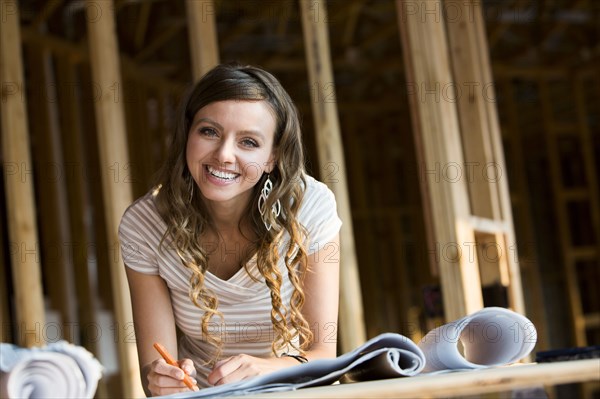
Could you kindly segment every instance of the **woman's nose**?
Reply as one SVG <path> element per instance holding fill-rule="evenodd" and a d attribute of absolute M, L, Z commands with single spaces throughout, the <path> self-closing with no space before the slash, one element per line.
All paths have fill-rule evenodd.
<path fill-rule="evenodd" d="M 235 143 L 231 140 L 227 139 L 221 141 L 215 152 L 215 156 L 220 163 L 235 163 Z"/>

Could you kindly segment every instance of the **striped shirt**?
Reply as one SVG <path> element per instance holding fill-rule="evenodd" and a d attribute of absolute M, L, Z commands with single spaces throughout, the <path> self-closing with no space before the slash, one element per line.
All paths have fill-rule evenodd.
<path fill-rule="evenodd" d="M 151 192 L 136 201 L 125 211 L 119 227 L 119 236 L 123 259 L 126 266 L 138 272 L 161 276 L 168 286 L 176 324 L 182 333 L 179 342 L 179 358 L 191 358 L 194 362 L 198 373 L 197 379 L 200 386 L 208 386 L 206 377 L 210 371 L 205 362 L 214 358 L 215 348 L 203 339 L 201 328 L 202 311 L 192 303 L 189 294 L 191 271 L 184 267 L 176 252 L 166 246 L 159 253 L 159 244 L 167 226 L 160 217 Z M 271 302 L 270 291 L 257 269 L 255 254 L 249 262 L 247 268 L 242 268 L 228 280 L 223 280 L 206 271 L 204 285 L 218 297 L 218 309 L 223 315 L 223 320 L 214 317 L 210 326 L 211 334 L 219 334 L 223 342 L 221 359 L 243 353 L 258 357 L 273 357 L 271 344 L 275 335 L 271 323 Z M 298 220 L 308 231 L 307 251 L 309 255 L 322 249 L 339 231 L 342 223 L 337 214 L 335 198 L 327 186 L 307 175 L 305 193 L 298 215 Z M 284 304 L 288 305 L 294 288 L 288 278 L 283 255 L 289 241 L 289 235 L 286 231 L 280 250 L 279 267 L 283 277 L 281 296 Z"/>

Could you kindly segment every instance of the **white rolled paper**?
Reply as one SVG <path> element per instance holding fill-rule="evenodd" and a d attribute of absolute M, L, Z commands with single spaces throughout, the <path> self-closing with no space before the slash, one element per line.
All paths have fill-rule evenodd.
<path fill-rule="evenodd" d="M 98 361 L 85 349 L 61 341 L 42 348 L 33 348 L 27 349 L 8 344 L 0 344 L 0 397 L 6 398 L 93 398 L 101 375 L 102 367 Z"/>
<path fill-rule="evenodd" d="M 533 349 L 537 341 L 537 332 L 532 322 L 524 316 L 508 309 L 497 307 L 487 307 L 453 322 L 441 326 L 429 332 L 418 344 L 425 354 L 426 358 L 426 366 L 423 372 L 429 372 L 445 370 L 475 369 L 508 364 L 515 362 L 528 355 Z M 462 354 L 459 346 L 462 346 Z"/>

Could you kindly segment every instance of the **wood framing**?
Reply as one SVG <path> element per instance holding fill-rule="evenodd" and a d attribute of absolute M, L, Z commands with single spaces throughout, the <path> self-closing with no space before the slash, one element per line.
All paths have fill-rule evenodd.
<path fill-rule="evenodd" d="M 330 54 L 326 7 L 325 2 L 301 0 L 300 5 L 306 55 L 308 66 L 310 88 L 317 96 L 312 103 L 319 162 L 322 171 L 335 171 L 329 179 L 324 179 L 336 196 L 338 211 L 343 223 L 340 235 L 341 246 L 340 251 L 341 268 L 340 273 L 340 310 L 338 332 L 341 339 L 341 348 L 344 353 L 353 349 L 366 339 L 357 261 L 353 234 L 352 219 L 347 184 L 345 163 L 335 97 L 335 89 Z"/>
<path fill-rule="evenodd" d="M 404 56 L 407 84 L 411 90 L 409 94 L 417 154 L 420 166 L 422 195 L 429 225 L 428 246 L 436 258 L 432 260 L 439 268 L 446 319 L 453 320 L 480 309 L 483 305 L 478 264 L 474 256 L 469 256 L 476 241 L 471 224 L 470 202 L 464 178 L 457 179 L 458 170 L 465 167 L 456 103 L 443 96 L 443 88 L 450 87 L 454 84 L 451 69 L 445 23 L 440 12 L 429 16 L 423 8 L 442 10 L 440 1 L 420 2 L 406 2 L 397 0 L 397 9 Z"/>
<path fill-rule="evenodd" d="M 582 300 L 582 294 L 578 277 L 578 266 L 587 262 L 597 263 L 600 256 L 600 250 L 597 243 L 600 232 L 598 197 L 597 186 L 593 183 L 597 181 L 594 165 L 595 161 L 589 128 L 585 120 L 585 99 L 583 95 L 583 83 L 581 75 L 573 77 L 565 75 L 562 80 L 568 80 L 574 89 L 574 94 L 577 106 L 577 115 L 579 125 L 571 127 L 565 125 L 555 115 L 551 90 L 551 81 L 540 78 L 538 82 L 539 86 L 544 127 L 548 133 L 546 147 L 554 198 L 554 206 L 557 217 L 560 236 L 560 242 L 563 258 L 565 282 L 567 286 L 571 315 L 573 322 L 575 343 L 579 346 L 586 346 L 592 344 L 587 337 L 588 329 L 598 328 L 600 324 L 600 314 L 594 312 L 586 314 Z M 574 138 L 578 140 L 584 174 L 587 183 L 579 187 L 569 187 L 565 182 L 563 171 L 565 167 L 560 150 L 560 140 L 565 138 Z M 574 216 L 569 213 L 569 207 L 576 204 L 584 204 L 589 208 L 589 212 L 592 235 L 596 237 L 596 245 L 592 244 L 583 245 L 575 242 L 575 232 L 570 220 Z"/>
<path fill-rule="evenodd" d="M 217 39 L 215 16 L 215 6 L 213 0 L 204 0 L 200 1 L 194 0 L 186 0 L 186 5 L 188 25 L 188 29 L 192 67 L 192 73 L 195 81 L 199 80 L 202 75 L 219 63 L 219 57 Z"/>
<path fill-rule="evenodd" d="M 47 250 L 41 252 L 42 267 L 48 301 L 46 307 L 59 312 L 63 329 L 63 338 L 71 342 L 78 343 L 78 332 L 77 305 L 73 299 L 75 295 L 75 284 L 72 278 L 73 274 L 72 258 L 68 253 L 69 249 L 68 244 L 72 242 L 69 232 L 69 219 L 66 192 L 66 169 L 63 160 L 57 102 L 52 100 L 57 98 L 58 92 L 52 64 L 52 57 L 49 50 L 41 46 L 32 45 L 25 48 L 29 62 L 38 67 L 30 69 L 28 83 L 31 87 L 43 89 L 33 91 L 33 95 L 28 100 L 36 114 L 30 121 L 29 128 L 32 140 L 35 144 L 32 148 L 32 155 L 36 162 L 35 186 L 43 199 L 37 205 L 39 215 L 46 215 L 37 222 L 40 233 L 40 245 Z M 74 326 L 74 328 L 64 328 L 64 326 Z"/>
<path fill-rule="evenodd" d="M 536 327 L 539 340 L 537 349 L 547 349 L 549 335 L 546 311 L 544 307 L 543 288 L 541 283 L 540 265 L 534 254 L 536 243 L 536 236 L 533 230 L 533 217 L 529 211 L 532 205 L 532 200 L 529 192 L 527 180 L 525 173 L 515 173 L 515 179 L 511 181 L 511 186 L 514 192 L 511 196 L 513 204 L 516 210 L 514 214 L 521 214 L 521 240 L 526 243 L 523 248 L 522 244 L 518 256 L 520 269 L 523 279 L 523 285 L 529 287 L 529 302 L 531 306 L 529 317 Z M 512 165 L 515 170 L 526 171 L 526 156 L 523 146 L 523 133 L 519 127 L 518 108 L 514 100 L 515 96 L 514 89 L 510 77 L 496 84 L 505 101 L 506 123 L 504 127 L 505 139 L 509 144 L 510 153 L 507 153 L 507 158 L 510 157 Z M 515 225 L 520 221 L 516 218 Z"/>
<path fill-rule="evenodd" d="M 156 183 L 156 172 L 166 156 L 178 116 L 178 101 L 192 83 L 221 61 L 235 61 L 261 66 L 278 76 L 303 116 L 308 170 L 334 190 L 342 219 L 339 342 L 340 354 L 383 331 L 397 331 L 417 342 L 426 331 L 485 306 L 506 306 L 527 315 L 537 329 L 537 350 L 590 345 L 600 339 L 600 296 L 594 294 L 600 274 L 600 122 L 600 80 L 597 48 L 590 38 L 599 33 L 594 0 L 553 2 L 552 13 L 537 12 L 530 2 L 463 0 L 330 1 L 128 0 L 23 2 L 0 0 L 0 114 L 3 184 L 0 196 L 0 279 L 0 340 L 30 347 L 63 338 L 90 350 L 106 366 L 96 397 L 142 397 L 128 291 L 116 233 L 123 209 Z M 343 394 L 360 395 L 354 387 Z"/>
<path fill-rule="evenodd" d="M 464 17 L 455 20 L 449 19 L 446 24 L 450 49 L 450 57 L 452 66 L 456 100 L 463 144 L 465 165 L 473 165 L 475 174 L 469 175 L 467 183 L 470 194 L 471 213 L 477 217 L 487 219 L 498 226 L 492 233 L 491 240 L 484 245 L 492 244 L 498 248 L 497 256 L 493 257 L 497 264 L 484 269 L 485 257 L 478 257 L 482 282 L 486 279 L 486 273 L 497 274 L 497 282 L 508 290 L 509 305 L 520 314 L 525 312 L 520 273 L 517 258 L 517 251 L 504 155 L 497 114 L 495 92 L 488 53 L 481 7 L 477 1 L 450 0 L 445 2 L 445 7 L 451 7 Z M 477 232 L 478 226 L 472 226 Z"/>
<path fill-rule="evenodd" d="M 3 19 L 0 25 L 0 79 L 2 83 L 1 119 L 2 135 L 2 148 L 9 240 L 11 248 L 11 259 L 15 298 L 17 336 L 15 340 L 17 344 L 24 346 L 39 346 L 45 343 L 40 332 L 44 327 L 45 317 L 39 256 L 38 237 L 33 181 L 33 168 L 30 149 L 21 45 L 18 2 L 2 0 L 0 4 Z"/>
<path fill-rule="evenodd" d="M 134 340 L 128 339 L 127 331 L 132 332 L 133 321 L 129 291 L 126 279 L 124 265 L 120 256 L 118 234 L 118 225 L 125 210 L 133 200 L 130 182 L 125 176 L 131 165 L 129 164 L 122 93 L 122 81 L 120 73 L 118 48 L 113 11 L 114 7 L 113 1 L 96 2 L 89 0 L 95 12 L 100 8 L 101 13 L 86 16 L 87 21 L 92 79 L 101 90 L 100 99 L 94 103 L 95 107 L 97 129 L 99 142 L 100 168 L 105 211 L 105 218 L 108 245 L 112 250 L 112 256 L 108 256 L 113 291 L 115 319 L 117 324 L 117 340 L 123 396 L 130 397 L 140 397 L 144 396 L 139 379 L 139 370 L 136 346 Z M 122 95 L 115 98 L 115 92 Z"/>
<path fill-rule="evenodd" d="M 583 161 L 588 184 L 588 197 L 591 210 L 591 223 L 595 238 L 596 246 L 583 249 L 578 247 L 578 250 L 586 253 L 587 255 L 579 254 L 575 250 L 573 256 L 582 260 L 595 261 L 597 266 L 600 266 L 600 190 L 597 184 L 592 182 L 600 182 L 599 175 L 600 171 L 594 166 L 598 164 L 598 160 L 594 152 L 593 136 L 590 128 L 590 124 L 588 115 L 592 114 L 588 100 L 585 95 L 584 90 L 586 82 L 586 78 L 592 79 L 592 76 L 596 76 L 596 87 L 600 90 L 600 80 L 597 76 L 595 71 L 591 71 L 577 73 L 573 80 L 573 84 L 577 107 L 577 114 L 578 130 L 581 141 L 581 148 L 583 155 Z M 600 328 L 600 311 L 585 312 L 582 305 L 583 328 L 587 332 L 591 330 Z M 589 345 L 594 344 L 586 337 L 584 345 Z M 574 270 L 576 275 L 580 272 Z M 575 326 L 578 327 L 577 320 Z M 576 332 L 578 337 L 580 332 Z"/>

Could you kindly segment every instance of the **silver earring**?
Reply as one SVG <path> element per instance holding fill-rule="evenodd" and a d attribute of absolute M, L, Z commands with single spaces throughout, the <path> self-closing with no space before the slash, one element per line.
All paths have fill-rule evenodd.
<path fill-rule="evenodd" d="M 271 229 L 272 225 L 266 220 L 265 216 L 265 205 L 269 195 L 273 188 L 273 184 L 268 175 L 260 194 L 258 202 L 258 209 L 261 215 L 267 231 Z M 280 215 L 281 211 L 281 204 L 279 199 L 271 206 L 271 211 L 275 219 Z"/>

